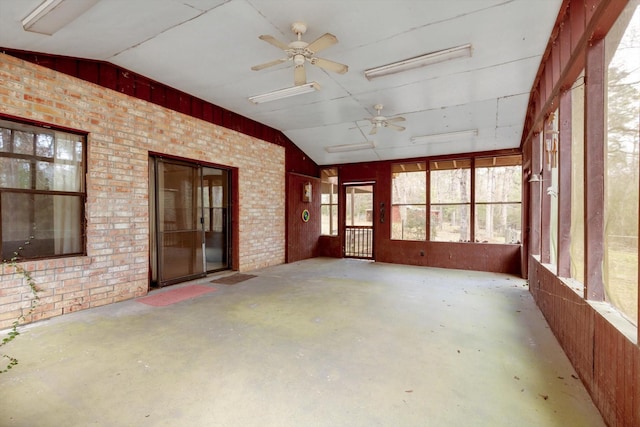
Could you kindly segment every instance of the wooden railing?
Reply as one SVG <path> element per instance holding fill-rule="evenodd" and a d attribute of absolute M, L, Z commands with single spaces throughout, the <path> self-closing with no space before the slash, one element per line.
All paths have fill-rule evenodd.
<path fill-rule="evenodd" d="M 345 226 L 345 239 L 344 256 L 347 257 L 367 259 L 373 259 L 373 228 L 370 226 Z"/>

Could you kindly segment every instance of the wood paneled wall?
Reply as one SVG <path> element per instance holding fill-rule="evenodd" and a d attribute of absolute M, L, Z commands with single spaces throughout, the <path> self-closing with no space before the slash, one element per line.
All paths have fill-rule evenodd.
<path fill-rule="evenodd" d="M 287 235 L 286 262 L 293 262 L 318 256 L 318 242 L 321 231 L 321 217 L 320 212 L 321 192 L 320 179 L 304 175 L 289 173 L 287 183 Z M 306 182 L 311 183 L 313 189 L 312 194 L 312 198 L 310 202 L 303 201 L 303 188 Z M 308 221 L 303 221 L 302 214 L 304 210 L 308 211 L 310 215 Z"/>
<path fill-rule="evenodd" d="M 375 182 L 374 209 L 374 259 L 380 262 L 494 272 L 521 275 L 521 245 L 509 244 L 498 244 L 416 241 L 391 240 L 391 166 L 398 161 L 382 161 L 378 162 L 338 165 L 340 183 L 339 190 L 339 200 L 344 201 L 344 182 Z M 337 244 L 341 242 L 336 238 L 323 238 L 321 242 L 320 253 L 327 254 L 335 253 Z M 518 154 L 518 150 L 504 150 L 499 152 L 485 153 L 461 154 L 453 156 L 443 156 L 438 158 L 468 158 L 477 156 Z M 341 229 L 344 224 L 344 214 L 341 207 L 339 222 Z M 385 215 L 382 222 L 380 213 L 381 204 L 384 204 Z M 414 159 L 406 161 L 424 161 L 427 159 Z"/>
<path fill-rule="evenodd" d="M 630 339 L 623 334 L 608 320 L 579 294 L 562 281 L 536 259 L 531 256 L 529 268 L 529 281 L 530 291 L 580 378 L 587 388 L 608 426 L 627 427 L 640 426 L 640 348 Z"/>

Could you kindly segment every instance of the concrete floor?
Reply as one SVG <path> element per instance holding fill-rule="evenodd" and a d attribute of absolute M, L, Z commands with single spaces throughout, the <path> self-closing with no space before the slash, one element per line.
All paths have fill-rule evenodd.
<path fill-rule="evenodd" d="M 215 287 L 216 291 L 166 307 L 151 307 L 135 300 L 72 314 L 25 327 L 21 336 L 3 349 L 20 359 L 19 365 L 7 374 L 0 374 L 0 426 L 315 426 L 604 426 L 602 419 L 531 298 L 524 280 L 512 276 L 332 259 L 315 259 L 251 272 L 259 277 L 232 286 L 209 283 L 214 277 L 194 282 Z"/>

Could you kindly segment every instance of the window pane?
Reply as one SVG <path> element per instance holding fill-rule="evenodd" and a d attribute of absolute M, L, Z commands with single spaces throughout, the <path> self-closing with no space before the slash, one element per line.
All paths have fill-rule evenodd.
<path fill-rule="evenodd" d="M 606 151 L 605 204 L 605 283 L 607 300 L 616 307 L 636 324 L 638 319 L 638 204 L 639 200 L 638 159 L 640 125 L 638 119 L 640 115 L 640 35 L 640 12 L 637 1 L 631 1 L 607 36 L 606 43 L 608 66 L 608 90 L 606 115 L 607 119 Z"/>
<path fill-rule="evenodd" d="M 322 217 L 321 226 L 321 234 L 326 235 L 338 235 L 337 224 L 337 206 L 333 205 L 322 205 L 321 208 L 321 219 Z"/>
<path fill-rule="evenodd" d="M 337 206 L 333 205 L 322 205 L 321 208 L 321 216 L 322 220 L 321 223 L 321 234 L 326 235 L 337 235 Z"/>
<path fill-rule="evenodd" d="M 82 185 L 81 187 L 82 178 L 81 174 L 83 169 L 81 164 L 61 164 L 57 163 L 52 165 L 53 167 L 53 190 L 60 191 L 72 191 L 77 192 L 82 191 Z M 221 188 L 219 187 L 213 190 L 218 190 Z"/>
<path fill-rule="evenodd" d="M 331 210 L 329 205 L 322 205 L 321 208 L 321 234 L 326 235 L 330 235 L 331 233 L 331 222 L 330 224 L 331 218 Z"/>
<path fill-rule="evenodd" d="M 330 204 L 331 202 L 331 195 L 330 184 L 326 184 L 322 183 L 321 202 L 321 204 Z"/>
<path fill-rule="evenodd" d="M 430 173 L 431 181 L 431 203 L 470 203 L 470 168 L 463 169 L 435 170 L 432 169 Z"/>
<path fill-rule="evenodd" d="M 430 236 L 432 241 L 444 241 L 469 242 L 469 228 L 470 222 L 469 213 L 469 204 L 463 205 L 431 205 L 431 225 Z"/>
<path fill-rule="evenodd" d="M 14 130 L 13 147 L 13 152 L 19 154 L 34 155 L 34 133 L 28 132 L 18 131 Z"/>
<path fill-rule="evenodd" d="M 32 189 L 32 185 L 31 164 L 28 160 L 0 157 L 0 187 L 6 188 L 23 189 Z"/>
<path fill-rule="evenodd" d="M 426 240 L 426 205 L 395 205 L 392 207 L 391 222 L 391 239 L 402 240 Z"/>
<path fill-rule="evenodd" d="M 392 205 L 400 204 L 404 205 L 409 204 L 426 204 L 426 171 L 420 171 L 416 172 L 410 172 L 392 173 Z"/>
<path fill-rule="evenodd" d="M 475 216 L 476 223 L 475 234 L 476 241 L 486 243 L 518 244 L 521 243 L 521 204 L 517 203 L 505 204 L 477 204 Z"/>
<path fill-rule="evenodd" d="M 11 130 L 9 129 L 0 128 L 0 152 L 10 152 Z"/>
<path fill-rule="evenodd" d="M 77 155 L 76 154 L 76 142 L 72 135 L 59 135 L 56 144 L 56 158 L 62 160 L 75 160 Z"/>
<path fill-rule="evenodd" d="M 392 184 L 391 229 L 391 238 L 398 240 L 417 240 L 422 241 L 426 240 L 426 213 L 427 185 L 426 181 L 427 175 L 425 162 L 398 164 L 392 166 Z"/>
<path fill-rule="evenodd" d="M 360 186 L 352 186 L 346 188 L 346 226 L 373 226 L 373 213 L 371 209 L 373 205 L 373 186 L 362 185 Z"/>
<path fill-rule="evenodd" d="M 331 208 L 331 230 L 330 234 L 333 235 L 338 235 L 338 206 L 336 205 L 332 205 Z"/>
<path fill-rule="evenodd" d="M 0 203 L 2 207 L 2 259 L 11 259 L 17 251 L 19 258 L 28 258 L 80 253 L 82 249 L 81 219 L 82 215 L 82 196 L 40 195 L 17 193 L 2 193 L 0 197 Z"/>
<path fill-rule="evenodd" d="M 53 153 L 54 139 L 53 135 L 47 134 L 38 134 L 36 137 L 36 155 L 43 157 L 53 157 Z"/>
<path fill-rule="evenodd" d="M 338 201 L 337 197 L 338 173 L 337 168 L 327 168 L 321 170 L 321 234 L 326 235 L 337 235 L 338 233 L 337 223 Z"/>
<path fill-rule="evenodd" d="M 522 170 L 521 166 L 504 166 L 502 167 L 482 167 L 476 168 L 476 181 L 475 185 L 476 191 L 476 202 L 480 203 L 487 202 L 521 202 L 521 194 Z"/>
<path fill-rule="evenodd" d="M 41 190 L 51 190 L 52 185 L 54 180 L 53 164 L 49 162 L 36 162 L 36 189 Z"/>
<path fill-rule="evenodd" d="M 553 265 L 557 265 L 558 251 L 558 217 L 559 213 L 558 200 L 559 179 L 557 163 L 558 144 L 565 143 L 558 140 L 558 112 L 557 110 L 550 115 L 547 121 L 546 126 L 544 141 L 546 153 L 546 164 L 544 174 L 548 175 L 548 181 L 543 185 L 544 197 L 548 197 L 549 205 L 549 235 L 543 238 L 549 238 L 550 257 L 549 263 Z"/>
<path fill-rule="evenodd" d="M 571 124 L 572 130 L 571 165 L 571 225 L 570 236 L 571 240 L 570 249 L 571 277 L 577 281 L 584 284 L 584 84 L 578 84 L 572 91 L 571 97 L 572 105 L 572 113 Z M 580 82 L 584 82 L 584 76 L 581 77 Z"/>

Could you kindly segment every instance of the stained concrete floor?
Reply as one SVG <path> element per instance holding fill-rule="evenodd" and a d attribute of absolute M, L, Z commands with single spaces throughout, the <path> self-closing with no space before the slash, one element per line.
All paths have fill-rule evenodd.
<path fill-rule="evenodd" d="M 20 359 L 18 367 L 0 377 L 0 426 L 489 426 L 604 426 L 602 419 L 534 303 L 522 279 L 505 275 L 320 258 L 251 272 L 259 277 L 231 286 L 210 283 L 213 277 L 193 282 L 214 287 L 217 291 L 165 307 L 152 307 L 134 300 L 67 315 L 25 327 L 21 336 L 3 349 Z"/>

